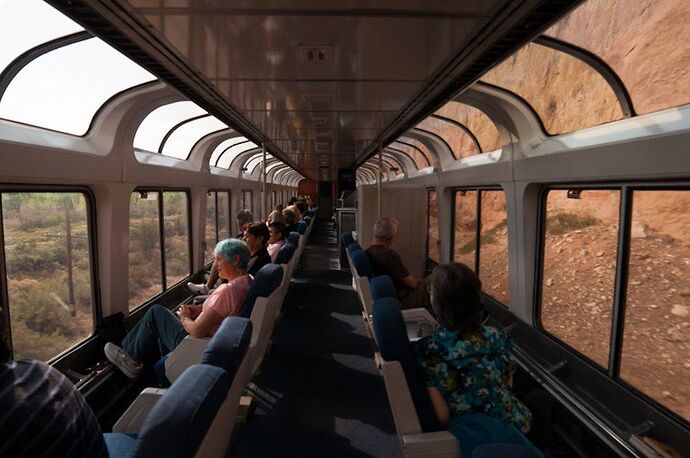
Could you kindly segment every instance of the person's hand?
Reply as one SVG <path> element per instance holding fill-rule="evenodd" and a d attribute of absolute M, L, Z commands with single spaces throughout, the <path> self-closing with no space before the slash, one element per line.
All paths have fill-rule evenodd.
<path fill-rule="evenodd" d="M 185 303 L 181 305 L 177 312 L 180 319 L 185 318 L 191 318 L 190 315 L 190 310 Z"/>

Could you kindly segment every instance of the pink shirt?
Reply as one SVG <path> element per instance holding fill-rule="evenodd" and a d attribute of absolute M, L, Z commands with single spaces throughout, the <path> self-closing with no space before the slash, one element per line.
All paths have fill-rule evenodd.
<path fill-rule="evenodd" d="M 271 244 L 268 245 L 267 250 L 271 258 L 271 262 L 275 263 L 275 261 L 279 252 L 285 241 L 284 239 L 281 240 L 275 243 Z"/>
<path fill-rule="evenodd" d="M 209 307 L 224 318 L 228 316 L 235 316 L 240 313 L 252 281 L 252 277 L 248 275 L 244 275 L 227 283 L 221 285 L 214 289 L 204 302 L 203 307 Z M 221 323 L 213 329 L 211 335 L 215 334 Z"/>

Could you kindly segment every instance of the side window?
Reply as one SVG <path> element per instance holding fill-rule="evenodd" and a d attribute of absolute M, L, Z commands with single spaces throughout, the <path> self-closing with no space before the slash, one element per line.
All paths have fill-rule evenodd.
<path fill-rule="evenodd" d="M 505 193 L 501 190 L 480 190 L 480 216 L 479 259 L 479 275 L 484 291 L 505 306 L 509 306 L 508 226 L 508 219 Z"/>
<path fill-rule="evenodd" d="M 620 373 L 622 379 L 677 413 L 690 421 L 690 295 L 690 236 L 688 232 L 690 225 L 690 190 L 633 190 L 629 260 L 624 329 Z"/>
<path fill-rule="evenodd" d="M 168 288 L 188 275 L 190 270 L 188 197 L 186 192 L 178 191 L 139 190 L 132 193 L 130 200 L 129 243 L 129 306 L 130 310 Z M 160 250 L 163 243 L 164 251 Z"/>
<path fill-rule="evenodd" d="M 246 209 L 253 213 L 254 213 L 253 209 L 252 200 L 252 191 L 247 190 L 243 190 L 241 195 L 242 199 L 242 209 Z"/>
<path fill-rule="evenodd" d="M 440 262 L 439 244 L 437 202 L 437 196 L 436 191 L 430 190 L 427 193 L 427 226 L 426 230 L 427 236 L 427 260 L 429 260 L 436 264 Z"/>
<path fill-rule="evenodd" d="M 551 189 L 546 196 L 546 205 L 543 250 L 543 269 L 541 283 L 541 323 L 545 330 L 603 367 L 608 366 L 616 269 L 620 191 L 600 189 Z"/>
<path fill-rule="evenodd" d="M 216 218 L 217 218 L 217 191 L 210 191 L 207 193 L 205 227 L 205 238 L 204 261 L 207 263 L 213 260 L 213 251 L 218 239 Z"/>
<path fill-rule="evenodd" d="M 230 224 L 231 220 L 230 213 L 230 193 L 226 191 L 217 191 L 217 204 L 218 226 L 218 241 L 226 239 L 230 237 Z"/>
<path fill-rule="evenodd" d="M 463 263 L 475 270 L 476 243 L 477 211 L 477 190 L 458 190 L 455 194 L 454 249 L 454 261 Z"/>
<path fill-rule="evenodd" d="M 46 361 L 92 335 L 94 330 L 94 307 L 90 247 L 89 207 L 90 203 L 85 194 L 78 192 L 1 192 L 1 202 L 3 245 L 6 269 L 9 304 L 10 334 L 15 358 L 28 357 Z"/>

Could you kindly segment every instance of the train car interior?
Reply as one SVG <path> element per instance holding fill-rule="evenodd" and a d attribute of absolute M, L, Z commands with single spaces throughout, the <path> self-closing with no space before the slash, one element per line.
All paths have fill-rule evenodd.
<path fill-rule="evenodd" d="M 0 456 L 351 457 L 690 457 L 690 2 L 684 0 L 313 1 L 309 0 L 0 0 Z"/>

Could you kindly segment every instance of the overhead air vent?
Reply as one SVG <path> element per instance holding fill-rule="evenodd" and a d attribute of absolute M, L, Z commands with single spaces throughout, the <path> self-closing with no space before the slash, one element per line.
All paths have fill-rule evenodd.
<path fill-rule="evenodd" d="M 300 61 L 303 63 L 328 63 L 332 61 L 332 45 L 327 43 L 305 43 L 297 45 L 299 49 Z"/>

